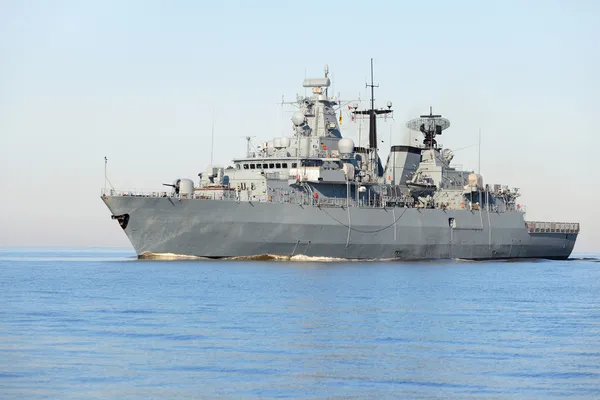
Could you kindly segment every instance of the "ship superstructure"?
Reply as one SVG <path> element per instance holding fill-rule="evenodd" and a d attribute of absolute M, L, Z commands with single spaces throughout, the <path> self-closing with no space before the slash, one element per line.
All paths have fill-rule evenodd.
<path fill-rule="evenodd" d="M 251 256 L 265 254 L 288 256 L 299 254 L 329 257 L 378 259 L 385 258 L 408 259 L 455 258 L 479 259 L 532 257 L 565 258 L 571 253 L 579 230 L 578 223 L 525 222 L 523 209 L 516 201 L 520 194 L 518 189 L 499 184 L 485 186 L 481 175 L 453 167 L 453 151 L 441 147 L 436 138 L 451 126 L 447 119 L 430 111 L 407 123 L 407 127 L 424 135 L 422 144 L 392 145 L 386 163 L 382 165 L 378 152 L 377 117 L 392 115 L 392 103 L 388 102 L 384 108 L 375 109 L 372 63 L 370 108 L 362 109 L 352 101 L 349 109 L 354 118 L 369 118 L 369 145 L 362 147 L 342 135 L 337 115 L 341 105 L 339 99 L 329 95 L 330 81 L 328 67 L 323 78 L 305 79 L 302 86 L 312 92 L 307 96 L 297 96 L 291 120 L 292 136 L 279 137 L 255 146 L 248 136 L 246 156 L 233 159 L 232 167 L 211 166 L 198 175 L 199 181 L 183 178 L 168 184 L 173 190 L 144 193 L 111 190 L 103 191 L 102 198 L 122 227 L 140 256 L 155 253 L 167 253 L 211 257 Z"/>

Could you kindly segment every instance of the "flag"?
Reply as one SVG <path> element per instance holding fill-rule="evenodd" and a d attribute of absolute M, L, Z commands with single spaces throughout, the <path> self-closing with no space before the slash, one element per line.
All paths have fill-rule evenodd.
<path fill-rule="evenodd" d="M 342 123 L 342 113 L 340 110 L 339 122 L 340 126 Z"/>

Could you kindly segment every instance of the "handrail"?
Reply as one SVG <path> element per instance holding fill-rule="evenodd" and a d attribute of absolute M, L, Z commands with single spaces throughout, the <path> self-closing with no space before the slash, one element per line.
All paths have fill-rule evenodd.
<path fill-rule="evenodd" d="M 386 196 L 382 196 L 382 199 L 370 202 L 363 199 L 357 200 L 352 198 L 347 202 L 347 198 L 325 198 L 323 197 L 316 199 L 311 196 L 299 196 L 284 195 L 280 196 L 269 196 L 265 199 L 257 199 L 251 200 L 258 202 L 285 203 L 303 205 L 311 205 L 319 207 L 344 207 L 348 205 L 352 207 L 365 208 L 379 208 L 394 207 L 397 202 L 391 201 Z M 249 200 L 240 200 L 235 190 L 224 190 L 223 193 L 216 193 L 212 196 L 196 193 L 190 196 L 184 196 L 177 195 L 169 190 L 159 189 L 155 190 L 141 189 L 107 189 L 101 188 L 101 197 L 130 197 L 171 198 L 195 200 L 216 200 L 245 202 Z M 579 223 L 548 222 L 526 221 L 527 230 L 531 233 L 554 232 L 569 233 L 579 233 Z M 508 207 L 507 212 L 514 211 L 524 211 L 524 207 L 522 204 L 520 209 Z M 417 206 L 405 203 L 403 208 L 412 208 Z M 497 212 L 497 210 L 490 210 Z"/>

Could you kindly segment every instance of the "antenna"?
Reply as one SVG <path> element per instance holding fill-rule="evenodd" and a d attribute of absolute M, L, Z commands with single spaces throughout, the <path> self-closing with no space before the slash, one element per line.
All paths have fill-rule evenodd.
<path fill-rule="evenodd" d="M 281 135 L 284 136 L 285 130 L 285 125 L 284 120 L 285 122 L 284 103 L 284 96 L 282 93 L 281 100 Z"/>
<path fill-rule="evenodd" d="M 374 76 L 373 63 L 373 59 L 372 57 L 370 61 L 371 63 L 370 67 L 371 77 L 371 84 L 369 85 L 366 84 L 366 86 L 371 87 L 371 108 L 374 109 L 374 89 L 375 87 L 379 87 L 379 85 L 374 85 Z"/>
<path fill-rule="evenodd" d="M 213 109 L 212 127 L 211 138 L 211 153 L 210 162 L 211 168 L 213 165 L 213 161 L 214 143 L 214 136 L 215 118 L 215 110 Z"/>
<path fill-rule="evenodd" d="M 478 174 L 482 173 L 481 172 L 481 168 L 480 170 L 481 164 L 481 128 L 479 128 L 479 134 L 478 151 Z"/>
<path fill-rule="evenodd" d="M 369 150 L 371 161 L 371 166 L 374 171 L 376 176 L 380 176 L 379 164 L 378 160 L 377 149 L 378 144 L 377 137 L 377 132 L 376 119 L 378 115 L 391 113 L 391 102 L 388 102 L 388 109 L 375 109 L 374 104 L 374 88 L 380 86 L 375 84 L 374 83 L 374 79 L 373 58 L 371 58 L 371 68 L 370 72 L 371 76 L 371 84 L 366 83 L 365 88 L 371 88 L 370 109 L 357 111 L 355 110 L 351 112 L 356 116 L 369 116 Z"/>
<path fill-rule="evenodd" d="M 245 156 L 249 157 L 250 155 L 250 147 L 254 145 L 251 144 L 251 139 L 255 137 L 256 136 L 246 136 L 245 138 L 247 142 L 247 155 Z M 256 152 L 256 149 L 255 150 Z"/>
<path fill-rule="evenodd" d="M 334 83 L 335 85 L 334 75 L 335 74 L 331 73 L 331 87 L 333 95 L 335 96 Z M 326 76 L 327 78 L 327 74 L 326 72 Z M 328 69 L 328 66 L 327 67 Z"/>
<path fill-rule="evenodd" d="M 104 159 L 105 163 L 104 164 L 104 176 L 105 180 L 104 187 L 104 194 L 106 194 L 107 180 L 107 158 L 105 155 Z"/>
<path fill-rule="evenodd" d="M 362 147 L 361 139 L 362 129 L 362 119 L 359 124 L 358 135 L 358 141 L 359 147 Z"/>
<path fill-rule="evenodd" d="M 307 97 L 307 89 L 308 88 L 304 87 L 304 97 Z M 305 81 L 307 78 L 307 70 L 305 67 L 304 76 Z"/>
<path fill-rule="evenodd" d="M 371 108 L 369 113 L 370 119 L 370 127 L 369 125 L 370 133 L 369 137 L 370 143 L 370 147 L 376 149 L 377 145 L 376 126 L 374 102 L 374 88 L 380 86 L 374 84 L 373 58 L 371 58 L 371 84 L 365 84 L 365 86 L 371 88 Z"/>
<path fill-rule="evenodd" d="M 104 164 L 104 174 L 105 178 L 104 193 L 102 194 L 106 195 L 107 187 L 107 183 L 109 184 L 112 190 L 114 190 L 114 187 L 110 181 L 107 176 L 107 158 L 105 155 L 104 159 L 105 163 Z"/>

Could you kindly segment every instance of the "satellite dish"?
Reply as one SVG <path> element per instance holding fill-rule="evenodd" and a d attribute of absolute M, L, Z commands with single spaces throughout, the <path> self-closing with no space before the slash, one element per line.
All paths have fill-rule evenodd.
<path fill-rule="evenodd" d="M 292 116 L 292 121 L 295 126 L 300 126 L 304 124 L 306 120 L 304 113 L 300 111 L 296 111 Z"/>

